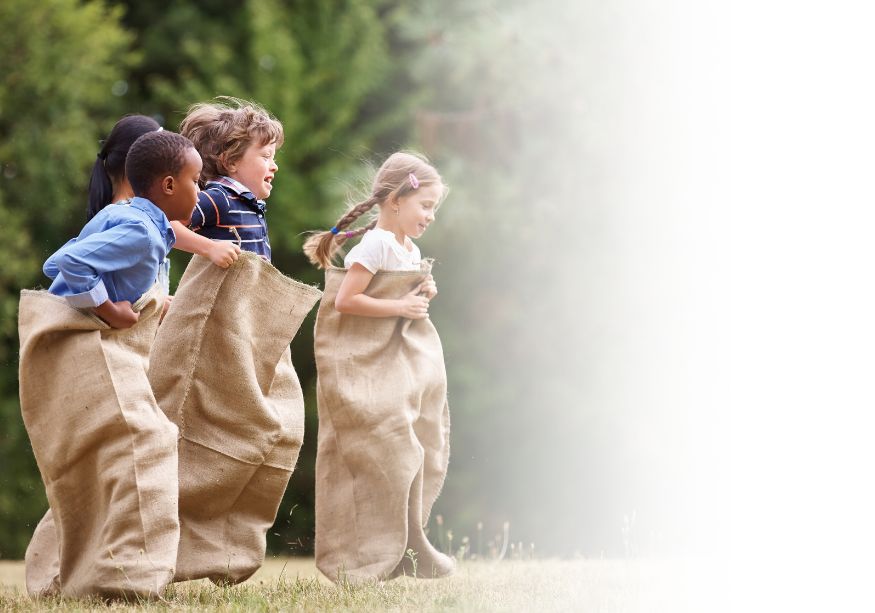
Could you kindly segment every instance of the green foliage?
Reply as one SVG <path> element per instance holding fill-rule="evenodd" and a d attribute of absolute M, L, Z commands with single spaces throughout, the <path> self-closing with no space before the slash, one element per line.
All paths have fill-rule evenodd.
<path fill-rule="evenodd" d="M 0 72 L 0 216 L 4 236 L 0 244 L 0 314 L 0 424 L 0 463 L 3 467 L 0 491 L 0 557 L 20 556 L 39 517 L 46 509 L 43 489 L 21 420 L 17 397 L 17 350 L 16 317 L 19 289 L 42 283 L 41 264 L 45 256 L 82 222 L 84 215 L 84 187 L 106 119 L 116 114 L 119 107 L 111 88 L 122 76 L 130 59 L 127 50 L 131 38 L 119 25 L 121 11 L 99 2 L 82 3 L 75 0 L 47 0 L 36 3 L 25 0 L 6 0 L 0 4 L 0 53 L 5 68 Z"/>
<path fill-rule="evenodd" d="M 190 104 L 223 95 L 252 99 L 266 107 L 284 123 L 285 143 L 276 157 L 280 168 L 270 202 L 271 237 L 281 269 L 294 271 L 305 266 L 299 254 L 302 230 L 320 227 L 341 212 L 346 194 L 345 182 L 360 164 L 359 159 L 375 149 L 385 151 L 406 140 L 409 122 L 404 93 L 392 97 L 394 104 L 381 104 L 404 67 L 393 58 L 391 22 L 384 15 L 393 11 L 390 3 L 359 0 L 302 3 L 285 0 L 251 0 L 247 2 L 166 3 L 129 3 L 126 21 L 141 42 L 145 60 L 131 76 L 131 91 L 170 128 L 176 127 Z"/>
<path fill-rule="evenodd" d="M 23 212 L 28 218 L 27 226 L 38 245 L 48 247 L 81 222 L 83 176 L 87 177 L 88 163 L 93 161 L 102 127 L 100 119 L 116 112 L 120 108 L 112 93 L 112 85 L 120 79 L 128 59 L 126 51 L 130 38 L 118 25 L 121 10 L 107 7 L 101 2 L 80 3 L 75 0 L 50 0 L 34 3 L 23 0 L 9 0 L 0 6 L 0 27 L 4 28 L 0 42 L 0 57 L 4 57 L 4 69 L 0 77 L 0 156 L 4 166 L 2 189 L 6 206 Z"/>

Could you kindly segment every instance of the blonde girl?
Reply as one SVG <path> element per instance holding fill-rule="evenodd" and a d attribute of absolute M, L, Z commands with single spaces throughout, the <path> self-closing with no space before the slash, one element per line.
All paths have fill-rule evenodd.
<path fill-rule="evenodd" d="M 390 156 L 377 171 L 369 195 L 343 215 L 331 229 L 315 234 L 305 243 L 305 252 L 315 265 L 326 269 L 326 285 L 317 319 L 315 337 L 319 423 L 316 476 L 316 560 L 318 568 L 332 580 L 358 582 L 388 579 L 403 574 L 432 578 L 446 576 L 454 570 L 454 560 L 436 550 L 426 538 L 423 528 L 444 481 L 449 454 L 449 419 L 444 362 L 440 340 L 428 316 L 429 301 L 438 294 L 429 262 L 424 261 L 413 239 L 420 238 L 432 222 L 447 190 L 439 174 L 422 156 L 401 151 Z M 346 254 L 343 270 L 330 265 L 342 244 L 359 235 L 362 240 Z M 356 221 L 372 210 L 378 214 L 361 228 L 353 228 Z"/>
<path fill-rule="evenodd" d="M 427 317 L 429 303 L 438 293 L 431 274 L 408 294 L 396 300 L 382 300 L 369 297 L 363 293 L 377 271 L 419 271 L 422 260 L 420 250 L 411 239 L 421 237 L 435 218 L 437 209 L 445 194 L 446 189 L 438 172 L 421 156 L 407 152 L 398 152 L 391 155 L 377 171 L 369 197 L 351 207 L 331 229 L 317 234 L 309 239 L 304 246 L 305 253 L 313 264 L 321 268 L 328 267 L 340 247 L 351 238 L 362 236 L 362 240 L 343 259 L 348 272 L 338 293 L 334 306 L 340 313 L 373 317 L 400 317 L 419 319 Z M 379 214 L 367 224 L 355 230 L 348 230 L 361 216 L 378 206 Z"/>

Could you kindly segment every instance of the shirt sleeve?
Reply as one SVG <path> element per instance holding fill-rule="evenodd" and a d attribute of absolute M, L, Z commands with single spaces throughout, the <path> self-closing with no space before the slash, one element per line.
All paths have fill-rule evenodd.
<path fill-rule="evenodd" d="M 353 264 L 358 263 L 365 267 L 368 271 L 374 274 L 385 267 L 385 261 L 383 243 L 378 239 L 373 241 L 371 236 L 366 236 L 361 242 L 350 250 L 344 260 L 344 264 L 347 269 L 351 268 Z"/>
<path fill-rule="evenodd" d="M 70 245 L 76 242 L 77 238 L 73 238 L 66 243 L 63 247 L 49 257 L 43 265 L 43 271 L 46 276 L 53 280 L 57 277 L 60 272 L 56 260 L 57 256 L 65 250 Z"/>
<path fill-rule="evenodd" d="M 204 227 L 214 227 L 219 224 L 220 218 L 220 207 L 226 199 L 211 188 L 199 192 L 198 199 L 195 207 L 188 227 L 194 232 Z"/>
<path fill-rule="evenodd" d="M 61 274 L 72 294 L 64 296 L 73 307 L 97 307 L 109 298 L 102 279 L 103 274 L 132 267 L 141 260 L 150 251 L 151 243 L 147 228 L 141 221 L 131 221 L 90 235 L 82 239 L 73 239 L 49 258 L 44 266 L 44 271 L 48 276 Z"/>

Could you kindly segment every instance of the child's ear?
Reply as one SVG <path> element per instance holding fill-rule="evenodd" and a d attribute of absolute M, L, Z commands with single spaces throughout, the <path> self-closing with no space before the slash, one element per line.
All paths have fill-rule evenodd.
<path fill-rule="evenodd" d="M 161 181 L 161 189 L 164 194 L 169 195 L 173 195 L 175 187 L 175 182 L 173 176 L 165 176 Z"/>

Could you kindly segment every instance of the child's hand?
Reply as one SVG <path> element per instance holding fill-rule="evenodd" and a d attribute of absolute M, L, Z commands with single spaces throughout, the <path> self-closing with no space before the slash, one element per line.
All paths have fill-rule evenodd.
<path fill-rule="evenodd" d="M 427 298 L 419 294 L 421 285 L 399 300 L 399 316 L 409 319 L 423 319 L 428 317 L 428 307 L 429 303 Z"/>
<path fill-rule="evenodd" d="M 433 277 L 430 273 L 425 279 L 418 287 L 418 293 L 426 297 L 429 301 L 433 299 L 438 293 L 435 282 Z"/>
<path fill-rule="evenodd" d="M 233 243 L 228 241 L 211 241 L 212 243 L 206 254 L 212 263 L 222 268 L 228 268 L 232 263 L 238 259 L 241 249 Z"/>
<path fill-rule="evenodd" d="M 159 320 L 159 324 L 162 322 L 168 311 L 172 302 L 173 296 L 166 296 L 165 300 Z"/>
<path fill-rule="evenodd" d="M 133 311 L 130 301 L 121 301 L 114 303 L 108 300 L 98 306 L 93 308 L 93 312 L 113 328 L 120 329 L 126 329 L 131 327 L 136 324 L 139 318 L 139 313 Z"/>

